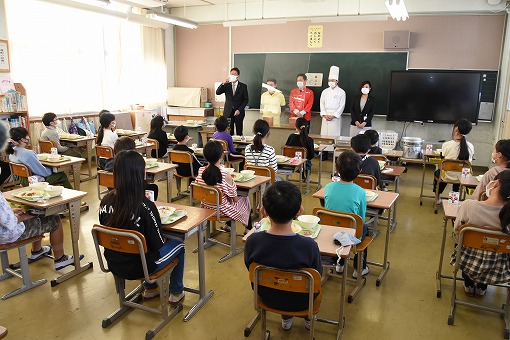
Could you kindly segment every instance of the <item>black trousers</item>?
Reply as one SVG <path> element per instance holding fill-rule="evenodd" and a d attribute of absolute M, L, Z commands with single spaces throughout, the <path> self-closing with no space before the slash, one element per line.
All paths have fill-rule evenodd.
<path fill-rule="evenodd" d="M 434 173 L 433 189 L 434 193 L 436 191 L 436 187 L 438 180 L 436 179 L 438 179 L 440 175 L 440 171 L 438 168 Z M 447 185 L 448 184 L 444 182 L 440 182 L 439 185 L 439 194 L 442 194 Z M 453 184 L 453 191 L 458 192 L 459 192 L 460 188 L 460 184 Z"/>
<path fill-rule="evenodd" d="M 230 134 L 233 135 L 238 134 L 236 135 L 242 136 L 243 134 L 243 128 L 244 116 L 245 115 L 241 114 L 235 117 L 233 111 L 232 113 L 229 119 L 230 119 Z M 237 133 L 234 133 L 234 126 L 235 128 L 235 132 Z"/>

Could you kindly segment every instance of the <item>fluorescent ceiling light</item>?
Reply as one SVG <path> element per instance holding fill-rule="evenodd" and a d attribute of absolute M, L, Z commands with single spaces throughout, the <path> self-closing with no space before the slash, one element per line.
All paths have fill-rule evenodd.
<path fill-rule="evenodd" d="M 286 24 L 288 20 L 284 19 L 258 19 L 256 20 L 247 20 L 233 21 L 229 21 L 223 22 L 223 26 L 225 27 L 244 26 L 263 25 L 280 24 Z"/>
<path fill-rule="evenodd" d="M 373 21 L 386 21 L 389 17 L 386 15 L 338 15 L 340 16 L 326 17 L 317 17 L 311 18 L 311 23 L 317 23 L 338 22 L 355 22 L 360 21 L 358 22 Z"/>
<path fill-rule="evenodd" d="M 147 17 L 151 19 L 160 21 L 174 25 L 180 26 L 188 28 L 194 29 L 198 28 L 198 24 L 196 22 L 164 13 L 152 12 L 154 13 L 147 14 Z"/>
<path fill-rule="evenodd" d="M 409 17 L 407 9 L 403 0 L 391 0 L 392 2 L 390 6 L 390 0 L 385 0 L 385 4 L 392 18 L 398 21 L 403 20 L 401 21 L 405 21 Z"/>
<path fill-rule="evenodd" d="M 151 8 L 164 6 L 168 1 L 169 0 L 113 0 L 113 1 L 122 3 L 137 7 L 144 8 Z"/>

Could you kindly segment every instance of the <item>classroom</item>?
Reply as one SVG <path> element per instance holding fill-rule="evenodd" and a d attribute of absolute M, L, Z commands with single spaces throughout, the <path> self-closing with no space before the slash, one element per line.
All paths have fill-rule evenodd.
<path fill-rule="evenodd" d="M 510 6 L 506 0 L 341 0 L 0 0 L 0 260 L 0 339 L 105 339 L 110 338 L 243 339 L 266 338 L 262 326 L 276 339 L 360 339 L 442 339 L 509 338 L 508 311 L 508 255 L 510 182 L 505 170 L 510 157 L 510 35 Z M 312 322 L 268 311 L 266 321 L 260 320 L 248 265 L 268 259 L 267 266 L 304 257 L 308 245 L 319 258 L 315 281 L 281 271 L 269 278 L 285 287 L 283 276 L 319 286 L 322 294 L 309 294 L 321 307 Z M 138 242 L 127 229 L 139 229 L 148 252 L 141 256 L 151 277 L 145 279 L 137 247 L 131 255 L 115 251 Z M 138 274 L 125 275 L 126 304 L 143 306 L 112 317 L 119 304 L 123 280 L 104 270 L 112 265 L 119 277 L 133 267 Z M 443 97 L 440 88 L 456 103 L 438 113 L 425 112 Z M 437 76 L 434 94 L 421 95 L 418 81 Z M 333 208 L 353 201 L 354 191 L 362 192 L 360 211 Z M 367 131 L 378 130 L 380 154 L 357 149 L 374 147 Z M 473 258 L 487 255 L 493 261 L 490 269 L 473 268 Z M 412 96 L 424 97 L 417 109 L 411 99 L 403 117 L 395 108 Z M 300 249 L 282 244 L 263 252 L 263 246 L 291 238 L 300 242 Z M 455 90 L 438 85 L 442 76 L 456 80 Z M 355 115 L 353 109 L 376 103 L 372 113 Z M 268 111 L 267 94 L 285 102 Z M 434 178 L 449 182 L 441 195 L 435 189 Z M 458 229 L 464 223 L 491 228 L 482 230 Z M 378 173 L 365 177 L 370 159 Z M 472 85 L 471 104 L 457 93 L 466 93 Z M 295 299 L 283 292 L 285 309 Z M 399 76 L 414 77 L 403 87 Z M 405 3 L 407 14 L 393 13 Z M 460 269 L 451 280 L 459 254 Z M 313 105 L 302 105 L 312 93 Z M 397 99 L 397 87 L 407 94 Z M 262 288 L 259 296 L 276 289 Z M 475 304 L 492 308 L 470 308 Z M 112 224 L 133 225 L 115 228 Z"/>

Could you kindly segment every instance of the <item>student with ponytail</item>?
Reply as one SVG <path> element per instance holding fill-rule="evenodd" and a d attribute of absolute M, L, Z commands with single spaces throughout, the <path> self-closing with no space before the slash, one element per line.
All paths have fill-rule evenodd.
<path fill-rule="evenodd" d="M 444 159 L 459 160 L 467 160 L 472 161 L 474 153 L 474 146 L 466 140 L 466 135 L 472 130 L 472 123 L 464 118 L 459 120 L 454 124 L 452 136 L 452 140 L 445 142 L 442 146 L 442 155 Z M 440 175 L 440 171 L 438 168 L 434 173 L 433 191 L 436 191 L 437 180 Z M 444 177 L 452 181 L 456 181 L 458 173 L 452 173 L 446 172 Z M 447 184 L 442 181 L 439 185 L 439 195 L 443 192 Z M 453 184 L 453 190 L 459 192 L 460 184 Z M 435 197 L 438 202 L 440 202 L 440 197 Z"/>
<path fill-rule="evenodd" d="M 269 135 L 269 125 L 267 121 L 260 119 L 255 122 L 253 127 L 254 137 L 253 144 L 248 145 L 245 150 L 246 164 L 261 166 L 269 166 L 275 169 L 275 171 L 278 170 L 276 159 L 275 151 L 273 147 L 264 143 Z"/>
<path fill-rule="evenodd" d="M 497 165 L 490 169 L 483 175 L 483 177 L 480 182 L 477 186 L 473 194 L 472 199 L 478 200 L 481 193 L 485 191 L 487 184 L 495 178 L 495 176 L 504 170 L 510 169 L 510 139 L 504 139 L 497 142 L 494 148 L 491 156 L 492 162 Z"/>
<path fill-rule="evenodd" d="M 464 201 L 458 211 L 454 226 L 454 231 L 458 236 L 460 226 L 467 223 L 500 231 L 510 234 L 510 171 L 502 171 L 491 181 L 487 185 L 485 191 L 487 195 L 487 200 L 483 201 L 478 201 L 469 199 Z M 467 295 L 472 296 L 484 296 L 488 284 L 507 284 L 510 280 L 510 254 L 493 252 L 489 250 L 484 250 L 467 247 L 463 247 L 460 259 L 456 259 L 456 251 L 452 254 L 451 263 L 452 265 L 459 260 L 459 267 L 462 271 L 462 275 L 464 279 L 464 288 Z"/>
<path fill-rule="evenodd" d="M 312 160 L 315 154 L 314 145 L 314 140 L 308 136 L 307 127 L 307 120 L 301 117 L 296 120 L 296 131 L 289 136 L 287 140 L 286 145 L 291 146 L 301 146 L 307 148 L 307 153 L 306 172 L 309 173 L 311 169 L 312 165 Z M 306 178 L 308 174 L 303 174 L 304 178 Z"/>
<path fill-rule="evenodd" d="M 118 138 L 118 136 L 115 132 L 116 123 L 114 115 L 107 111 L 103 110 L 100 114 L 100 127 L 99 127 L 96 141 L 97 145 L 110 146 L 113 150 L 115 142 Z"/>
<path fill-rule="evenodd" d="M 234 220 L 242 223 L 247 229 L 251 229 L 252 225 L 251 220 L 251 211 L 250 202 L 248 197 L 238 197 L 237 192 L 237 187 L 230 173 L 224 170 L 221 164 L 224 156 L 222 145 L 217 141 L 211 140 L 205 146 L 203 152 L 205 157 L 209 164 L 208 166 L 200 167 L 196 182 L 200 184 L 205 184 L 219 188 L 222 193 L 222 200 L 220 208 L 221 215 L 230 217 Z M 202 203 L 203 208 L 216 209 L 216 207 L 203 202 Z"/>

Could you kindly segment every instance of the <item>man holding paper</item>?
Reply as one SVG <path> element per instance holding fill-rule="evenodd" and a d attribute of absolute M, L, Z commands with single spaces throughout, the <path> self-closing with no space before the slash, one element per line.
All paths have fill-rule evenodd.
<path fill-rule="evenodd" d="M 263 82 L 262 86 L 268 90 L 261 95 L 261 112 L 263 115 L 263 119 L 268 120 L 271 126 L 275 123 L 280 124 L 281 111 L 281 107 L 285 105 L 285 100 L 284 96 L 281 91 L 277 89 L 277 81 L 273 78 L 268 78 L 265 84 Z"/>
<path fill-rule="evenodd" d="M 223 115 L 230 119 L 230 134 L 234 136 L 234 126 L 238 135 L 243 135 L 243 123 L 245 115 L 245 108 L 249 101 L 247 85 L 238 81 L 240 73 L 240 71 L 236 66 L 230 70 L 230 76 L 221 84 L 220 84 L 216 90 L 216 94 L 219 95 L 224 93 L 226 98 Z"/>

